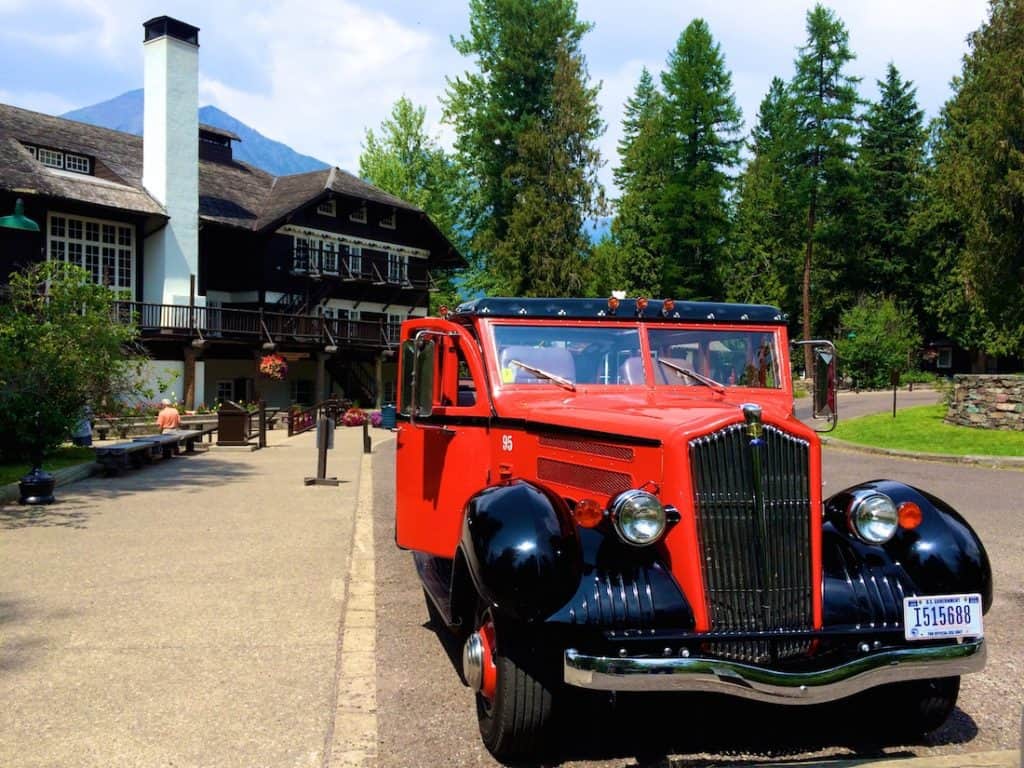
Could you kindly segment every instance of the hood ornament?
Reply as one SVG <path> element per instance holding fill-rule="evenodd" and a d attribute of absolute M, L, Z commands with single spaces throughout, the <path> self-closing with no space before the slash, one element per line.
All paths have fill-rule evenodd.
<path fill-rule="evenodd" d="M 763 431 L 762 416 L 762 409 L 758 404 L 746 403 L 741 406 L 746 423 L 746 433 L 752 440 L 752 444 L 760 444 L 760 440 Z"/>

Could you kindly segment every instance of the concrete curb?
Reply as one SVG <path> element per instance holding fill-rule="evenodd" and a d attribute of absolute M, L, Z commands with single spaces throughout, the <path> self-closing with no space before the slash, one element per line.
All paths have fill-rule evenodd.
<path fill-rule="evenodd" d="M 990 468 L 1024 470 L 1024 458 L 1020 457 L 990 456 L 976 456 L 918 452 L 895 449 L 891 449 L 854 443 L 822 435 L 821 440 L 823 444 L 843 450 L 908 459 L 948 463 L 975 465 Z"/>
<path fill-rule="evenodd" d="M 94 462 L 86 462 L 57 470 L 51 473 L 55 480 L 55 487 L 60 487 L 89 477 L 101 471 L 100 465 Z M 0 486 L 0 504 L 5 504 L 17 500 L 20 496 L 18 482 Z"/>
<path fill-rule="evenodd" d="M 872 758 L 839 759 L 827 758 L 804 761 L 747 765 L 750 768 L 930 768 L 1017 768 L 1021 766 L 1019 753 L 1015 750 L 1001 750 L 973 753 L 921 757 L 876 759 Z"/>

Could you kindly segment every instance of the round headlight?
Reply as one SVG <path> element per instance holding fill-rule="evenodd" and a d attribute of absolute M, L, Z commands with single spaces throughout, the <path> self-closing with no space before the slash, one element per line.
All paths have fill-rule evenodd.
<path fill-rule="evenodd" d="M 855 495 L 849 506 L 849 519 L 851 528 L 856 535 L 867 543 L 879 544 L 887 542 L 894 534 L 898 526 L 898 513 L 896 505 L 891 498 L 879 492 L 869 491 Z"/>
<path fill-rule="evenodd" d="M 632 490 L 621 493 L 613 502 L 611 512 L 615 527 L 621 538 L 631 545 L 642 546 L 656 542 L 664 533 L 666 526 L 666 515 L 664 507 L 654 495 L 640 490 Z"/>

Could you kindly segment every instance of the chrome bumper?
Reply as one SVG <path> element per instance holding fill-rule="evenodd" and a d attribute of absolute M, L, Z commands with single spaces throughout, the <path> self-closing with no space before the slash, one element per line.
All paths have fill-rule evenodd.
<path fill-rule="evenodd" d="M 833 668 L 810 672 L 782 672 L 724 660 L 704 658 L 623 658 L 588 656 L 569 648 L 564 655 L 564 679 L 568 685 L 589 689 L 615 691 L 709 692 L 765 702 L 790 705 L 817 704 L 847 697 L 875 686 L 918 679 L 956 676 L 981 670 L 986 661 L 986 648 L 981 638 L 947 646 L 911 647 L 873 653 Z"/>

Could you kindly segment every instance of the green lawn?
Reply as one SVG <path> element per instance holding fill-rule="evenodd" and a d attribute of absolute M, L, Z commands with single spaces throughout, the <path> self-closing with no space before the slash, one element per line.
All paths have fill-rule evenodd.
<path fill-rule="evenodd" d="M 971 455 L 1024 456 L 1024 433 L 1017 431 L 989 430 L 951 425 L 942 421 L 948 408 L 943 404 L 898 409 L 896 419 L 889 413 L 875 414 L 840 422 L 831 436 L 851 442 L 879 447 L 930 453 Z"/>
<path fill-rule="evenodd" d="M 56 449 L 44 459 L 43 468 L 48 471 L 53 471 L 78 464 L 93 461 L 95 456 L 93 449 L 81 447 L 67 446 Z M 10 464 L 0 463 L 0 485 L 16 482 L 31 470 L 31 466 L 27 463 Z"/>

